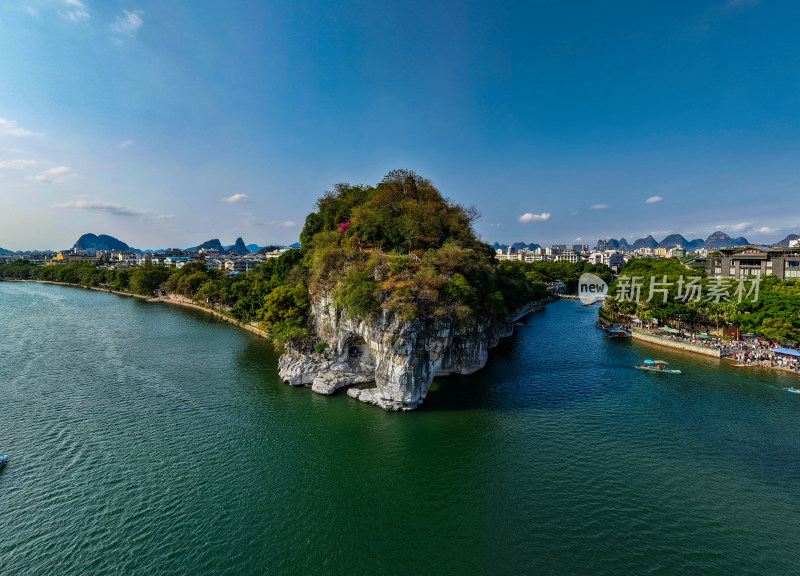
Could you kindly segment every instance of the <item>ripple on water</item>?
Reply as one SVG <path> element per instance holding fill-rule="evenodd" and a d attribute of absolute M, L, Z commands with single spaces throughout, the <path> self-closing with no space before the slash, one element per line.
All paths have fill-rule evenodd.
<path fill-rule="evenodd" d="M 452 572 L 561 574 L 792 573 L 800 504 L 795 496 L 800 466 L 800 401 L 784 391 L 793 376 L 738 370 L 713 359 L 683 355 L 635 343 L 610 341 L 592 326 L 597 311 L 561 301 L 527 318 L 531 326 L 495 348 L 485 369 L 473 376 L 438 379 L 421 410 L 411 414 L 387 414 L 342 395 L 322 397 L 281 384 L 275 375 L 276 355 L 263 340 L 201 314 L 82 290 L 0 283 L 0 392 L 6 401 L 0 432 L 0 450 L 13 458 L 0 473 L 0 559 L 20 574 L 121 574 L 408 573 Z M 656 353 L 685 371 L 676 379 L 637 372 L 631 366 Z"/>

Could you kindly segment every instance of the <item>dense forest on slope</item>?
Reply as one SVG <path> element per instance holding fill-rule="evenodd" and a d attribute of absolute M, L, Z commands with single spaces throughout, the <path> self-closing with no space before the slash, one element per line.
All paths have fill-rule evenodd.
<path fill-rule="evenodd" d="M 786 343 L 800 342 L 800 280 L 780 280 L 774 276 L 763 276 L 757 283 L 758 293 L 753 278 L 746 278 L 743 282 L 733 279 L 716 280 L 708 277 L 703 269 L 689 269 L 676 259 L 635 259 L 626 264 L 623 275 L 611 287 L 605 307 L 609 312 L 635 316 L 646 322 L 656 318 L 662 321 L 676 321 L 687 325 L 704 324 L 717 328 L 728 323 L 739 326 L 744 333 L 754 333 Z M 638 298 L 631 289 L 630 279 L 636 277 L 641 287 Z M 695 289 L 689 286 L 692 277 L 698 278 Z M 649 301 L 651 283 L 656 290 Z"/>
<path fill-rule="evenodd" d="M 492 248 L 478 239 L 472 228 L 478 212 L 463 207 L 442 196 L 430 181 L 409 171 L 400 170 L 389 173 L 377 186 L 339 184 L 318 201 L 318 210 L 307 217 L 301 240 L 305 252 L 304 265 L 307 270 L 307 286 L 312 294 L 328 292 L 349 315 L 367 318 L 382 309 L 388 309 L 407 321 L 421 317 L 438 318 L 451 317 L 464 324 L 500 319 L 532 298 L 544 295 L 544 285 L 533 285 L 514 269 L 497 268 Z"/>

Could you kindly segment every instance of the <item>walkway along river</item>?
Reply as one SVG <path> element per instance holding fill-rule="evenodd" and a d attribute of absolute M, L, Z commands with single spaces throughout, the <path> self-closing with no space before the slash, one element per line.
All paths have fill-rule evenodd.
<path fill-rule="evenodd" d="M 800 521 L 800 500 L 796 496 L 800 459 L 800 396 L 784 390 L 796 382 L 794 375 L 739 369 L 716 358 L 684 354 L 627 339 L 615 342 L 593 327 L 597 310 L 561 300 L 524 319 L 530 326 L 492 350 L 486 368 L 475 375 L 437 380 L 422 409 L 411 413 L 386 413 L 339 394 L 327 398 L 283 385 L 276 376 L 277 355 L 265 340 L 200 312 L 91 291 L 39 284 L 0 283 L 0 391 L 4 415 L 0 429 L 0 452 L 12 457 L 0 473 L 0 557 L 6 574 L 64 574 L 483 573 L 619 574 L 623 573 L 788 574 L 796 572 L 796 537 Z M 670 377 L 633 370 L 633 364 L 658 355 L 684 374 Z"/>

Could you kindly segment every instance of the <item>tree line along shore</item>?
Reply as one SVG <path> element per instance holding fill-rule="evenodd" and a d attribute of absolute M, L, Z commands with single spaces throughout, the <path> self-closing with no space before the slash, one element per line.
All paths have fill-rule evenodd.
<path fill-rule="evenodd" d="M 302 292 L 290 284 L 288 289 L 275 290 L 287 285 L 286 278 L 300 256 L 300 250 L 259 266 L 252 271 L 231 276 L 206 268 L 203 263 L 191 263 L 179 269 L 149 264 L 125 270 L 107 270 L 85 262 L 48 266 L 43 266 L 22 260 L 0 265 L 0 280 L 33 282 L 78 287 L 189 307 L 209 312 L 227 321 L 232 321 L 253 332 L 282 344 L 292 335 L 285 322 L 281 325 L 281 317 L 293 320 L 293 315 L 305 310 L 307 302 Z M 586 270 L 610 279 L 610 271 L 606 266 L 581 263 L 553 262 L 524 263 L 520 262 L 501 262 L 496 264 L 505 273 L 525 282 L 528 287 L 519 298 L 512 300 L 513 312 L 528 302 L 544 300 L 550 296 L 545 285 L 563 278 L 568 289 L 575 290 L 579 276 Z"/>
<path fill-rule="evenodd" d="M 203 262 L 194 262 L 177 269 L 148 263 L 126 270 L 107 270 L 84 262 L 40 267 L 22 259 L 0 266 L 0 278 L 41 280 L 105 289 L 152 298 L 165 296 L 201 305 L 245 325 L 256 326 L 280 345 L 315 340 L 308 314 L 312 300 L 326 294 L 340 313 L 366 320 L 385 310 L 404 322 L 419 319 L 446 319 L 463 326 L 502 321 L 525 304 L 549 297 L 548 283 L 560 278 L 574 289 L 581 273 L 589 271 L 610 281 L 611 273 L 607 266 L 584 263 L 497 261 L 493 248 L 479 239 L 471 226 L 478 216 L 475 208 L 466 208 L 443 196 L 431 181 L 407 170 L 394 170 L 375 186 L 338 184 L 318 200 L 315 211 L 309 214 L 300 236 L 300 248 L 292 250 L 249 271 L 231 275 L 207 268 Z"/>
<path fill-rule="evenodd" d="M 637 259 L 629 262 L 620 276 L 611 287 L 600 313 L 605 320 L 626 324 L 635 336 L 645 334 L 648 342 L 691 352 L 704 353 L 710 347 L 719 351 L 719 357 L 735 362 L 736 366 L 768 368 L 800 373 L 800 359 L 790 354 L 800 346 L 800 283 L 797 279 L 783 280 L 770 276 L 737 280 L 708 277 L 703 269 L 689 267 L 674 259 Z M 630 287 L 633 277 L 640 284 L 641 292 L 631 291 Z M 659 286 L 657 294 L 649 294 L 649 288 Z M 789 353 L 773 352 L 776 348 L 789 349 Z M 694 285 L 695 291 L 686 290 L 690 282 Z M 719 289 L 727 285 L 728 291 Z"/>
<path fill-rule="evenodd" d="M 800 279 L 781 280 L 774 276 L 750 277 L 739 280 L 709 277 L 703 268 L 691 268 L 674 259 L 641 259 L 629 260 L 618 279 L 611 285 L 603 310 L 610 318 L 630 322 L 635 318 L 645 324 L 657 321 L 658 325 L 698 332 L 708 332 L 726 340 L 740 340 L 743 334 L 793 347 L 800 343 Z M 629 291 L 631 278 L 637 278 L 642 290 L 637 293 Z M 687 289 L 691 282 L 696 290 Z M 651 294 L 650 287 L 658 287 Z"/>

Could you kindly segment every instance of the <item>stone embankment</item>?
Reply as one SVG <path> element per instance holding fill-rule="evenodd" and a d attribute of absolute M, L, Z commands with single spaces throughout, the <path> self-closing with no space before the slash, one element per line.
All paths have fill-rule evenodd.
<path fill-rule="evenodd" d="M 689 342 L 678 340 L 673 340 L 669 338 L 656 335 L 644 330 L 635 328 L 630 332 L 633 338 L 655 344 L 693 353 L 719 358 L 722 356 L 720 348 L 712 346 L 705 346 Z"/>

